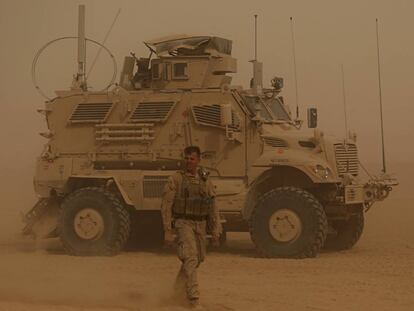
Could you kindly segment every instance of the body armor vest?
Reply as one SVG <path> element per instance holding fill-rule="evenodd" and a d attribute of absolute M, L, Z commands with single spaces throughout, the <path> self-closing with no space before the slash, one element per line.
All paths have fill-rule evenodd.
<path fill-rule="evenodd" d="M 181 191 L 176 193 L 173 206 L 173 211 L 174 215 L 179 216 L 190 216 L 203 217 L 208 215 L 210 207 L 212 206 L 212 202 L 213 198 L 208 195 L 207 182 L 198 177 L 192 177 L 182 173 L 182 178 Z"/>

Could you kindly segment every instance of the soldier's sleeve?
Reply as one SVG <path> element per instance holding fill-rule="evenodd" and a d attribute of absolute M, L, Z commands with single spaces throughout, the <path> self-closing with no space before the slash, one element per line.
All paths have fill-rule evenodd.
<path fill-rule="evenodd" d="M 208 226 L 208 230 L 214 237 L 218 237 L 222 232 L 222 226 L 221 224 L 219 211 L 217 205 L 215 201 L 216 193 L 214 187 L 210 181 L 208 179 L 207 186 L 209 195 L 212 199 L 212 204 L 209 212 L 207 224 Z"/>
<path fill-rule="evenodd" d="M 162 222 L 163 222 L 164 231 L 168 231 L 172 229 L 172 208 L 176 191 L 176 185 L 173 176 L 170 176 L 164 188 L 161 207 Z"/>

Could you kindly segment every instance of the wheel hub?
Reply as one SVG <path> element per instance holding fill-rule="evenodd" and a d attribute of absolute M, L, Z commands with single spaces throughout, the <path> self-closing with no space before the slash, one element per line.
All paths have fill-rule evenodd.
<path fill-rule="evenodd" d="M 103 218 L 99 212 L 94 209 L 90 208 L 85 208 L 80 211 L 75 215 L 74 222 L 74 229 L 77 235 L 81 238 L 87 240 L 95 240 L 101 237 L 104 231 L 104 222 Z"/>
<path fill-rule="evenodd" d="M 302 224 L 300 219 L 297 214 L 293 211 L 288 209 L 280 209 L 273 213 L 269 220 L 269 230 L 272 236 L 276 241 L 283 242 L 292 242 L 296 240 L 300 235 L 302 231 Z"/>

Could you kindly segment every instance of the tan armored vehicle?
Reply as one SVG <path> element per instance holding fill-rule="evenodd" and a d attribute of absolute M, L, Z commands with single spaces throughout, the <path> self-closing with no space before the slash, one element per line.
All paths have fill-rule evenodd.
<path fill-rule="evenodd" d="M 67 253 L 77 255 L 115 254 L 122 250 L 130 235 L 131 230 L 139 230 L 142 239 L 153 231 L 162 235 L 160 206 L 163 188 L 169 176 L 182 168 L 182 151 L 185 146 L 198 145 L 202 151 L 202 166 L 208 172 L 217 192 L 216 203 L 220 209 L 225 231 L 249 231 L 259 253 L 268 257 L 313 257 L 324 247 L 338 250 L 351 248 L 361 236 L 364 224 L 364 210 L 370 207 L 374 201 L 384 199 L 395 183 L 385 178 L 373 180 L 363 184 L 359 181 L 359 161 L 355 136 L 340 139 L 326 136 L 319 130 L 301 129 L 301 122 L 293 119 L 280 94 L 284 81 L 279 78 L 272 79 L 270 88 L 263 88 L 261 78 L 261 63 L 253 60 L 254 74 L 249 90 L 231 86 L 231 74 L 237 72 L 236 60 L 231 56 L 232 41 L 214 36 L 177 36 L 144 42 L 151 54 L 149 58 L 126 57 L 119 84 L 101 92 L 88 91 L 82 70 L 78 75 L 71 90 L 57 92 L 57 97 L 47 102 L 41 112 L 45 115 L 49 131 L 41 134 L 48 139 L 44 150 L 38 159 L 34 185 L 39 201 L 25 217 L 26 223 L 23 233 L 44 237 L 59 236 Z M 309 109 L 307 126 L 316 128 L 316 109 Z"/>

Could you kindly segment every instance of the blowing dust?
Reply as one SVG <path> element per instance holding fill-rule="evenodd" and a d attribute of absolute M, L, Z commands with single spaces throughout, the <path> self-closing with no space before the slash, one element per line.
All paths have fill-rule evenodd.
<path fill-rule="evenodd" d="M 203 305 L 210 310 L 274 310 L 275 305 L 287 310 L 411 310 L 414 303 L 414 228 L 413 224 L 414 212 L 412 205 L 414 197 L 410 190 L 410 181 L 414 170 L 412 166 L 403 164 L 393 166 L 401 183 L 385 202 L 376 204 L 366 216 L 366 228 L 360 241 L 352 250 L 340 252 L 322 252 L 316 259 L 296 260 L 258 258 L 247 233 L 230 233 L 227 249 L 209 254 L 199 270 Z M 5 216 L 1 218 L 0 310 L 70 310 L 187 310 L 184 306 L 171 298 L 174 279 L 179 267 L 179 262 L 174 253 L 161 250 L 124 252 L 116 257 L 74 257 L 63 254 L 58 240 L 45 241 L 28 248 L 18 237 L 21 226 L 15 207 L 28 198 L 21 198 L 16 191 L 15 204 L 11 198 L 2 210 Z"/>
<path fill-rule="evenodd" d="M 10 251 L 2 255 L 2 267 L 0 271 L 0 310 L 4 310 L 3 302 L 18 302 L 36 306 L 40 304 L 47 305 L 52 309 L 54 305 L 65 305 L 77 308 L 83 307 L 108 308 L 133 308 L 138 306 L 144 310 L 154 307 L 162 307 L 171 296 L 172 292 L 171 286 L 173 275 L 164 273 L 150 274 L 146 272 L 149 267 L 130 264 L 134 262 L 134 257 L 139 256 L 141 260 L 152 255 L 145 254 L 133 254 L 121 255 L 115 258 L 107 258 L 103 257 L 93 258 L 70 257 L 60 253 L 47 253 L 43 251 L 38 251 L 34 253 L 24 254 Z M 154 264 L 159 263 L 161 271 L 165 271 L 169 266 L 173 272 L 172 264 L 165 263 L 162 258 L 146 258 Z"/>

